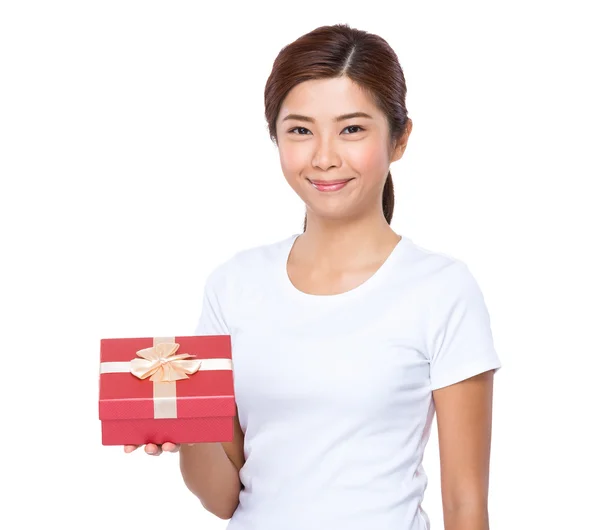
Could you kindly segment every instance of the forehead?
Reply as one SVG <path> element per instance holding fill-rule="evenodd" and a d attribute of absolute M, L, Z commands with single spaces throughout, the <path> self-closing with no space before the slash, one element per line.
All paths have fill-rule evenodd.
<path fill-rule="evenodd" d="M 292 88 L 284 100 L 278 118 L 280 122 L 290 113 L 306 115 L 319 120 L 328 121 L 332 118 L 347 113 L 361 111 L 366 112 L 376 119 L 380 118 L 381 114 L 374 104 L 370 96 L 363 91 L 358 85 L 346 77 L 338 78 L 313 80 L 305 81 Z"/>

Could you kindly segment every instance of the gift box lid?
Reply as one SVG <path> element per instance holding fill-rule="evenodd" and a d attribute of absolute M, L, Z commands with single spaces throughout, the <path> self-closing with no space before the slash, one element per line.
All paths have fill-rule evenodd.
<path fill-rule="evenodd" d="M 176 397 L 176 418 L 189 418 L 234 416 L 236 412 L 231 355 L 231 335 L 206 335 L 163 338 L 108 338 L 100 340 L 99 411 L 99 420 L 155 419 L 155 406 L 165 393 L 174 392 Z M 190 354 L 189 360 L 200 361 L 200 368 L 183 379 L 168 383 L 151 381 L 150 377 L 140 378 L 131 372 L 131 360 L 143 358 L 136 352 L 152 348 L 157 344 L 170 342 L 178 345 L 175 355 Z M 151 364 L 143 360 L 139 363 Z"/>

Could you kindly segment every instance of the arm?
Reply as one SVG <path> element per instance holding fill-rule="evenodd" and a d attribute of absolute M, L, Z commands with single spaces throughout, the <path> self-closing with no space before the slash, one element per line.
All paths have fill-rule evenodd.
<path fill-rule="evenodd" d="M 488 495 L 492 416 L 493 369 L 455 384 L 435 390 L 433 394 L 436 410 L 439 439 L 442 498 L 445 530 L 489 530 L 488 511 Z"/>
<path fill-rule="evenodd" d="M 234 420 L 234 438 L 232 442 L 220 443 L 182 444 L 180 451 L 180 469 L 186 486 L 201 502 L 205 509 L 222 519 L 228 519 L 232 517 L 239 503 L 239 496 L 242 486 L 240 481 L 239 472 L 245 461 L 244 454 L 244 438 L 236 408 Z M 228 297 L 231 275 L 227 272 L 228 262 L 212 271 L 207 278 L 205 285 L 200 318 L 195 330 L 195 335 L 228 335 L 230 332 L 226 317 L 229 308 Z"/>
<path fill-rule="evenodd" d="M 180 469 L 185 483 L 188 488 L 201 502 L 205 509 L 222 519 L 228 519 L 232 517 L 239 503 L 239 494 L 242 487 L 239 476 L 239 472 L 245 461 L 243 448 L 244 436 L 236 413 L 234 420 L 234 440 L 230 442 L 217 443 L 183 444 L 180 449 Z"/>

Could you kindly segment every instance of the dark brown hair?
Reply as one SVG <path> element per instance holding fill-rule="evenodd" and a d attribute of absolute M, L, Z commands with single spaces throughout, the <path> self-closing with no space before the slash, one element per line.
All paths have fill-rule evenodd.
<path fill-rule="evenodd" d="M 349 27 L 346 23 L 329 26 L 321 26 L 306 34 L 281 49 L 275 60 L 264 90 L 265 114 L 271 139 L 277 144 L 276 123 L 282 103 L 290 90 L 303 81 L 346 76 L 361 87 L 366 93 L 370 95 L 377 106 L 387 117 L 390 134 L 390 145 L 405 132 L 408 119 L 405 103 L 406 89 L 404 75 L 396 54 L 386 41 L 377 35 Z M 382 195 L 382 207 L 385 218 L 390 225 L 392 219 L 394 206 L 394 191 L 391 172 L 388 172 Z M 304 232 L 308 220 L 304 217 Z"/>

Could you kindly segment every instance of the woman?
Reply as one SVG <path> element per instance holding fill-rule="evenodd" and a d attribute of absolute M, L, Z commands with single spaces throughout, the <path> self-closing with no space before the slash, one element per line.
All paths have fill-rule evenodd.
<path fill-rule="evenodd" d="M 286 180 L 307 206 L 303 232 L 275 243 L 244 250 L 216 268 L 208 277 L 197 334 L 229 334 L 232 338 L 237 413 L 236 435 L 233 443 L 145 446 L 149 454 L 180 450 L 180 466 L 185 483 L 209 511 L 229 521 L 228 530 L 428 530 L 429 520 L 421 505 L 428 479 L 421 464 L 434 414 L 437 410 L 445 530 L 488 529 L 487 506 L 493 375 L 500 367 L 482 294 L 466 265 L 457 259 L 422 248 L 390 228 L 395 200 L 389 165 L 403 156 L 412 127 L 405 105 L 406 83 L 395 53 L 381 37 L 341 25 L 319 27 L 281 50 L 265 88 L 266 117 Z"/>

